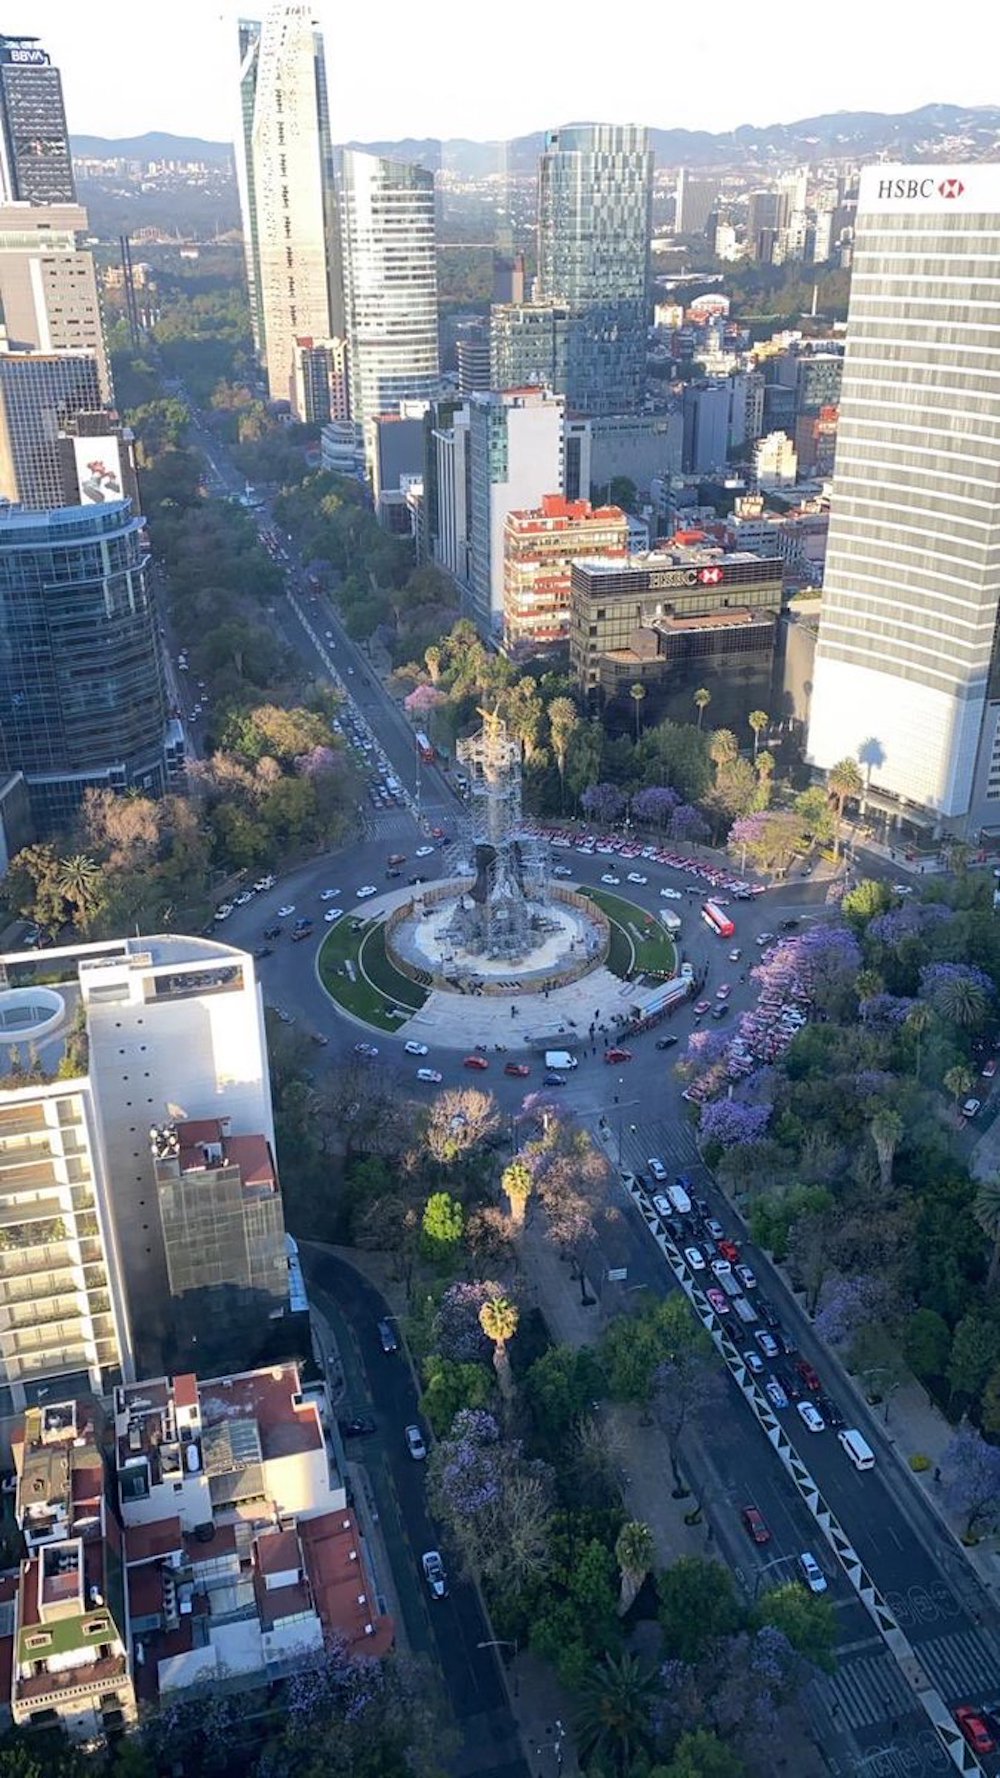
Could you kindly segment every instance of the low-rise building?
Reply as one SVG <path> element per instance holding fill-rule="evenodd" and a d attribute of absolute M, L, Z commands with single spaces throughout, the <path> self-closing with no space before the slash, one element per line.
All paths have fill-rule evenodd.
<path fill-rule="evenodd" d="M 539 507 L 507 514 L 503 542 L 504 568 L 504 644 L 508 653 L 565 642 L 569 634 L 570 562 L 591 555 L 624 558 L 628 548 L 628 519 L 617 506 L 593 508 L 588 500 L 568 501 L 558 494 L 544 496 Z"/>

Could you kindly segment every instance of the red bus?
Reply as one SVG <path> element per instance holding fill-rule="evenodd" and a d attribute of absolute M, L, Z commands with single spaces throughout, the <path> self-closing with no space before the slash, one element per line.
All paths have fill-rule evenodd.
<path fill-rule="evenodd" d="M 701 917 L 710 928 L 719 936 L 726 939 L 733 938 L 736 929 L 734 923 L 716 903 L 710 900 L 705 903 L 701 911 Z"/>
<path fill-rule="evenodd" d="M 432 763 L 435 758 L 435 749 L 423 732 L 418 731 L 415 735 L 415 742 L 420 759 L 426 763 Z"/>

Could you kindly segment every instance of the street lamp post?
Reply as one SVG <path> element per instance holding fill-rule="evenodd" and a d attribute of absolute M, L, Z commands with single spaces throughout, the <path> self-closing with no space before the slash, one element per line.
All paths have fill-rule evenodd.
<path fill-rule="evenodd" d="M 761 1583 L 765 1575 L 769 1570 L 792 1563 L 797 1559 L 793 1556 L 786 1555 L 773 1558 L 762 1566 L 756 1576 L 753 1593 L 753 1603 L 757 1600 Z"/>

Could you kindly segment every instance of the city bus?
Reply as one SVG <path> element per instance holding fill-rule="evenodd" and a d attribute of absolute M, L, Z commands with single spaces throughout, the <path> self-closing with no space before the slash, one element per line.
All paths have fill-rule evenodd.
<path fill-rule="evenodd" d="M 734 923 L 720 907 L 714 901 L 708 900 L 704 905 L 701 911 L 701 916 L 705 923 L 721 938 L 728 939 L 733 937 L 736 929 Z"/>
<path fill-rule="evenodd" d="M 420 759 L 426 763 L 432 763 L 435 758 L 435 749 L 423 732 L 418 731 L 415 735 L 415 743 Z"/>

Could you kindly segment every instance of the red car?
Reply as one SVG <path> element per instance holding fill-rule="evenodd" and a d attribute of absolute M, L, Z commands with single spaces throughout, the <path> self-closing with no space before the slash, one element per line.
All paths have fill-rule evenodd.
<path fill-rule="evenodd" d="M 771 1533 L 759 1509 L 751 1505 L 744 1507 L 741 1511 L 741 1519 L 744 1527 L 753 1542 L 758 1545 L 764 1545 L 771 1540 Z"/>
<path fill-rule="evenodd" d="M 473 1054 L 465 1057 L 463 1061 L 464 1068 L 481 1071 L 485 1071 L 489 1067 L 488 1059 L 481 1055 Z"/>
<path fill-rule="evenodd" d="M 820 1377 L 813 1366 L 807 1360 L 800 1360 L 795 1368 L 805 1384 L 807 1389 L 814 1392 L 820 1391 L 822 1386 Z"/>
<path fill-rule="evenodd" d="M 529 1076 L 531 1071 L 529 1065 L 523 1063 L 509 1062 L 504 1065 L 504 1074 L 511 1077 L 520 1078 L 525 1078 Z"/>
<path fill-rule="evenodd" d="M 695 1003 L 694 1009 L 694 1014 L 699 1017 L 710 1010 L 710 1001 L 702 1000 Z"/>
<path fill-rule="evenodd" d="M 976 1754 L 983 1755 L 990 1754 L 996 1751 L 996 1742 L 983 1717 L 970 1705 L 963 1705 L 956 1708 L 954 1712 L 955 1719 L 965 1739 Z"/>
<path fill-rule="evenodd" d="M 738 1263 L 740 1259 L 740 1247 L 733 1241 L 727 1237 L 716 1242 L 717 1250 L 721 1257 L 727 1260 L 732 1264 Z"/>
<path fill-rule="evenodd" d="M 604 1062 L 608 1064 L 619 1064 L 628 1062 L 632 1060 L 632 1052 L 624 1048 L 614 1047 L 604 1051 Z"/>

